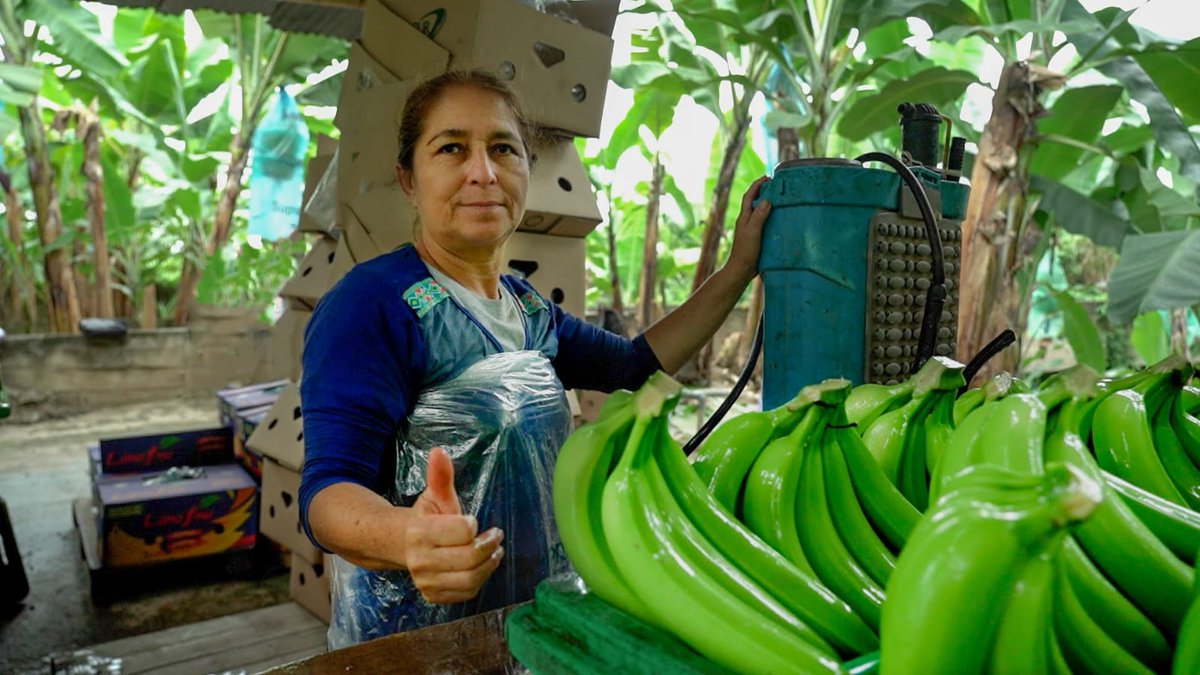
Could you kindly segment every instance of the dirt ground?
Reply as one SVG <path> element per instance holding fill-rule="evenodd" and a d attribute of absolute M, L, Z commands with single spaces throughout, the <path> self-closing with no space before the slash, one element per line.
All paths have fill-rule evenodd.
<path fill-rule="evenodd" d="M 46 672 L 42 660 L 51 654 L 288 601 L 288 576 L 273 552 L 266 550 L 251 558 L 256 563 L 248 568 L 245 557 L 235 562 L 214 558 L 103 580 L 116 585 L 119 599 L 107 606 L 96 607 L 90 598 L 90 575 L 81 556 L 79 538 L 72 521 L 71 501 L 92 494 L 87 471 L 86 444 L 106 436 L 133 435 L 218 424 L 214 399 L 207 397 L 131 405 L 25 425 L 0 422 L 0 495 L 7 503 L 31 590 L 24 602 L 16 607 L 0 607 L 0 673 Z"/>

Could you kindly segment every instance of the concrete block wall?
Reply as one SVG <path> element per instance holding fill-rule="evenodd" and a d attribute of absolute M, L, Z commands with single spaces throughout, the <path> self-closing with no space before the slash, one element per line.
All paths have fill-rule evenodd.
<path fill-rule="evenodd" d="M 80 335 L 9 335 L 0 342 L 0 376 L 14 406 L 14 420 L 27 422 L 109 406 L 189 396 L 213 395 L 217 389 L 233 384 L 285 378 L 288 365 L 270 355 L 270 327 L 257 321 L 258 311 L 218 308 L 200 308 L 190 327 L 149 330 L 131 330 L 123 343 L 92 342 Z"/>

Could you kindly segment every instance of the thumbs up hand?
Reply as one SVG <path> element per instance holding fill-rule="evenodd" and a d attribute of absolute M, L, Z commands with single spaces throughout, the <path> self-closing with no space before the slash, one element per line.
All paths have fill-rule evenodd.
<path fill-rule="evenodd" d="M 405 533 L 405 561 L 416 587 L 429 602 L 444 604 L 463 602 L 474 597 L 502 561 L 504 550 L 501 544 L 505 534 L 497 527 L 477 534 L 478 524 L 473 516 L 464 515 L 454 486 L 454 471 L 452 462 L 442 448 L 434 448 L 430 455 L 427 470 L 427 487 L 413 505 L 411 518 Z"/>

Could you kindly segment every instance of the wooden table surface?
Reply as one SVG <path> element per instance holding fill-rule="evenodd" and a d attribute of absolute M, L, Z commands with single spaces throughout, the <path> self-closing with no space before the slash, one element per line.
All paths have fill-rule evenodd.
<path fill-rule="evenodd" d="M 398 634 L 315 656 L 267 671 L 271 675 L 321 675 L 353 673 L 393 673 L 398 675 L 443 673 L 468 674 L 501 674 L 518 672 L 521 668 L 509 652 L 504 639 L 504 618 L 518 604 L 457 621 Z"/>

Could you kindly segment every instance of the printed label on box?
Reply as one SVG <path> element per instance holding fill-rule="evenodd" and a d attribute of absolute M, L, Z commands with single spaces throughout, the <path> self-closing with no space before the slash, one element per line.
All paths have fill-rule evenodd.
<path fill-rule="evenodd" d="M 215 428 L 121 438 L 101 439 L 99 443 L 102 472 L 107 473 L 135 473 L 167 469 L 178 466 L 201 466 L 227 463 L 233 460 L 232 428 L 227 427 Z"/>
<path fill-rule="evenodd" d="M 100 525 L 104 565 L 115 567 L 140 565 L 254 547 L 258 522 L 258 492 L 249 475 L 239 466 L 230 464 L 203 468 L 203 477 L 166 482 L 151 482 L 163 474 L 128 476 L 96 486 L 100 507 Z"/>

